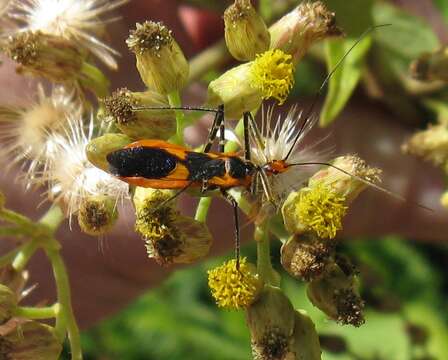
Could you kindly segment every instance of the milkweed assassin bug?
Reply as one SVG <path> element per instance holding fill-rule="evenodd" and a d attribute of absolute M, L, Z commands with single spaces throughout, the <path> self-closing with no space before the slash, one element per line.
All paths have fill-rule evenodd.
<path fill-rule="evenodd" d="M 235 251 L 237 268 L 239 268 L 240 238 L 240 232 L 238 210 L 238 202 L 229 194 L 230 189 L 238 187 L 247 189 L 251 194 L 256 194 L 260 183 L 266 201 L 276 204 L 270 186 L 269 177 L 285 172 L 293 166 L 322 165 L 334 168 L 378 190 L 401 200 L 406 200 L 366 179 L 359 177 L 329 163 L 321 162 L 288 163 L 289 158 L 303 133 L 309 125 L 316 104 L 330 78 L 353 49 L 366 35 L 376 28 L 384 25 L 379 25 L 366 30 L 339 61 L 324 80 L 304 116 L 301 124 L 285 157 L 281 159 L 275 159 L 262 164 L 256 164 L 252 161 L 250 144 L 251 138 L 257 147 L 264 147 L 263 138 L 251 113 L 246 111 L 243 115 L 244 137 L 244 157 L 236 153 L 225 152 L 225 113 L 224 104 L 215 109 L 211 109 L 196 107 L 162 107 L 152 108 L 148 107 L 134 108 L 135 111 L 153 109 L 157 110 L 164 109 L 211 112 L 215 114 L 212 126 L 206 144 L 201 152 L 160 140 L 140 140 L 108 154 L 107 158 L 111 173 L 127 183 L 138 186 L 159 189 L 175 189 L 180 190 L 167 201 L 174 199 L 189 188 L 198 188 L 204 193 L 211 190 L 219 190 L 223 196 L 233 207 L 235 230 Z M 211 152 L 212 146 L 219 133 L 219 143 L 217 152 Z"/>

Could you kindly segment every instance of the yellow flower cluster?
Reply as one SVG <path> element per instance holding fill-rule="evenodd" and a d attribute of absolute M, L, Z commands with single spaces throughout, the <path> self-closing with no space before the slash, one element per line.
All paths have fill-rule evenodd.
<path fill-rule="evenodd" d="M 246 258 L 242 258 L 240 262 L 240 268 L 237 269 L 235 259 L 231 260 L 216 268 L 208 271 L 208 284 L 212 294 L 218 306 L 230 309 L 238 309 L 245 308 L 252 304 L 258 294 L 261 287 L 261 282 L 256 274 L 253 266 L 247 263 Z"/>
<path fill-rule="evenodd" d="M 342 228 L 342 220 L 348 208 L 345 204 L 345 197 L 331 190 L 331 188 L 321 184 L 317 184 L 310 188 L 304 188 L 299 193 L 299 200 L 296 205 L 296 214 L 302 223 L 317 233 L 319 237 L 332 239 L 336 236 L 336 232 Z"/>
<path fill-rule="evenodd" d="M 251 85 L 261 91 L 264 99 L 273 98 L 278 99 L 279 105 L 283 104 L 294 84 L 294 65 L 292 61 L 292 56 L 276 48 L 257 55 L 251 66 Z"/>

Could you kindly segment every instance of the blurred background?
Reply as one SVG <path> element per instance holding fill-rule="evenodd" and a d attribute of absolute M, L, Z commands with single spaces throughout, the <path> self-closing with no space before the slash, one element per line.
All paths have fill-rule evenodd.
<path fill-rule="evenodd" d="M 369 163 L 384 170 L 384 186 L 410 200 L 402 202 L 369 190 L 355 203 L 347 217 L 341 239 L 340 252 L 349 256 L 360 271 L 361 293 L 366 302 L 366 324 L 359 328 L 338 326 L 310 304 L 302 284 L 284 273 L 282 285 L 295 307 L 306 309 L 317 325 L 325 360 L 443 360 L 448 358 L 448 213 L 440 204 L 439 199 L 446 187 L 447 174 L 430 163 L 401 153 L 400 147 L 411 135 L 448 114 L 448 88 L 443 81 L 423 83 L 410 79 L 409 64 L 424 53 L 435 51 L 448 40 L 448 0 L 326 0 L 328 7 L 336 12 L 339 25 L 350 38 L 356 38 L 372 24 L 392 24 L 372 33 L 372 46 L 363 60 L 359 84 L 353 92 L 340 89 L 336 94 L 347 96 L 340 106 L 341 113 L 321 134 L 332 133 L 331 141 L 339 153 L 357 153 Z M 217 308 L 208 291 L 206 271 L 232 256 L 231 211 L 225 204 L 218 203 L 211 209 L 209 225 L 215 238 L 213 253 L 218 257 L 196 266 L 176 270 L 161 268 L 146 259 L 143 242 L 131 235 L 133 219 L 121 219 L 116 232 L 105 240 L 104 250 L 100 251 L 97 240 L 80 235 L 76 238 L 67 228 L 60 233 L 72 281 L 75 311 L 84 330 L 82 336 L 85 358 L 93 360 L 193 359 L 228 360 L 251 359 L 249 335 L 242 312 L 223 311 Z M 223 37 L 222 13 L 229 1 L 133 0 L 116 11 L 121 20 L 108 28 L 110 41 L 121 54 L 118 73 L 109 73 L 113 89 L 125 86 L 133 90 L 143 88 L 131 54 L 125 44 L 129 29 L 147 19 L 163 22 L 170 28 L 187 56 L 192 59 Z M 300 64 L 296 73 L 296 84 L 288 103 L 306 106 L 319 88 L 327 72 L 323 46 L 316 46 Z M 228 54 L 218 52 L 211 71 L 197 75 L 197 80 L 185 93 L 185 104 L 203 103 L 208 82 L 233 63 Z M 2 190 L 8 193 L 11 207 L 37 218 L 34 205 L 41 201 L 38 195 L 23 197 L 6 174 L 0 174 Z M 48 268 L 40 258 L 31 263 L 32 280 L 40 284 L 34 295 L 36 299 L 51 298 L 55 290 L 48 283 Z M 13 75 L 13 65 L 6 61 L 0 72 L 0 84 L 10 90 L 2 96 L 16 100 L 28 84 Z M 301 1 L 275 0 L 259 0 L 260 11 L 272 21 L 280 16 L 271 14 L 276 6 L 293 7 Z M 186 133 L 192 143 L 206 136 L 206 123 L 202 126 Z M 246 244 L 243 248 L 244 255 L 255 258 L 255 249 L 250 240 L 251 230 L 246 226 Z M 184 210 L 191 213 L 192 199 L 184 199 Z M 279 254 L 280 243 L 273 241 L 273 255 Z M 415 202 L 431 207 L 434 211 L 422 210 Z M 322 96 L 323 110 L 328 109 Z"/>

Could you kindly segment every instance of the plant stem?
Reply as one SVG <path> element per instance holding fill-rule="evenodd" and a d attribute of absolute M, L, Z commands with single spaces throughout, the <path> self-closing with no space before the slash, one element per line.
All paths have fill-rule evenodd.
<path fill-rule="evenodd" d="M 23 270 L 26 266 L 31 257 L 33 256 L 35 252 L 39 247 L 39 241 L 35 239 L 33 239 L 24 244 L 17 254 L 16 255 L 12 263 L 12 267 L 18 272 Z"/>
<path fill-rule="evenodd" d="M 212 202 L 212 198 L 210 197 L 202 197 L 200 199 L 196 210 L 195 219 L 196 220 L 203 223 L 207 220 L 208 211 L 210 207 Z"/>
<path fill-rule="evenodd" d="M 47 256 L 50 260 L 52 266 L 56 284 L 57 292 L 57 296 L 60 306 L 60 311 L 56 319 L 55 331 L 61 340 L 65 337 L 65 330 L 67 330 L 70 344 L 71 354 L 71 360 L 82 360 L 82 356 L 80 336 L 79 330 L 74 316 L 71 301 L 71 297 L 69 281 L 67 271 L 64 263 L 60 255 L 59 251 L 52 249 L 45 249 Z"/>
<path fill-rule="evenodd" d="M 177 110 L 175 111 L 176 115 L 176 123 L 177 125 L 176 134 L 171 140 L 175 143 L 181 145 L 185 144 L 184 143 L 184 130 L 186 125 L 185 116 L 182 110 Z M 178 107 L 182 106 L 181 99 L 178 91 L 175 91 L 169 94 L 168 95 L 168 99 L 170 106 L 174 107 Z"/>
<path fill-rule="evenodd" d="M 21 247 L 18 247 L 14 249 L 0 257 L 0 268 L 2 268 L 11 263 L 17 255 L 18 252 L 20 251 Z"/>
<path fill-rule="evenodd" d="M 65 218 L 65 217 L 60 207 L 56 205 L 53 205 L 41 218 L 39 221 L 39 225 L 45 226 L 46 227 L 54 234 L 54 233 Z"/>
<path fill-rule="evenodd" d="M 260 277 L 264 282 L 266 284 L 277 286 L 279 286 L 277 276 L 272 266 L 270 252 L 269 229 L 269 222 L 267 221 L 261 225 L 257 226 L 255 230 L 254 236 L 257 243 L 257 271 Z"/>
<path fill-rule="evenodd" d="M 80 73 L 81 75 L 80 80 L 80 84 L 85 88 L 91 91 L 99 98 L 103 98 L 109 96 L 109 90 L 110 82 L 100 69 L 95 66 L 84 61 Z"/>
<path fill-rule="evenodd" d="M 53 318 L 57 316 L 60 310 L 59 304 L 54 304 L 53 306 L 47 307 L 17 307 L 14 312 L 14 316 L 29 319 L 39 320 L 40 319 L 48 319 Z"/>
<path fill-rule="evenodd" d="M 7 222 L 15 224 L 21 228 L 32 229 L 35 227 L 35 223 L 32 220 L 25 216 L 14 211 L 7 209 L 2 209 L 0 212 L 0 218 Z"/>

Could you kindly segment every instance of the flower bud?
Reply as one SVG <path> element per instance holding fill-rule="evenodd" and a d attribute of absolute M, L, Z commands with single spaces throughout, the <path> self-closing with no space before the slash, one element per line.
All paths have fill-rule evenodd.
<path fill-rule="evenodd" d="M 178 91 L 182 89 L 186 83 L 189 73 L 189 65 L 182 51 L 177 43 L 174 39 L 170 30 L 160 22 L 145 21 L 143 24 L 136 23 L 136 29 L 131 31 L 127 41 L 128 47 L 136 54 L 136 65 L 142 79 L 148 88 L 153 89 L 162 94 L 168 94 L 174 91 Z"/>
<path fill-rule="evenodd" d="M 294 83 L 294 67 L 291 61 L 291 56 L 286 54 L 279 50 L 269 50 L 262 54 L 257 55 L 255 60 L 241 65 L 231 69 L 209 84 L 207 103 L 211 106 L 217 106 L 224 103 L 226 114 L 230 118 L 240 118 L 244 112 L 252 111 L 260 106 L 263 99 L 274 98 L 281 104 L 285 101 Z"/>
<path fill-rule="evenodd" d="M 338 265 L 334 263 L 326 268 L 326 274 L 320 279 L 310 282 L 307 289 L 307 294 L 311 302 L 328 316 L 342 324 L 350 324 L 357 327 L 361 326 L 365 322 L 363 314 L 364 303 L 355 288 L 354 276 L 345 274 Z"/>
<path fill-rule="evenodd" d="M 332 163 L 336 168 L 332 167 L 326 167 L 319 171 L 310 178 L 308 185 L 311 187 L 321 184 L 328 187 L 337 194 L 345 198 L 346 204 L 350 204 L 367 186 L 367 184 L 337 169 L 341 169 L 348 173 L 373 183 L 377 183 L 381 180 L 380 176 L 382 171 L 380 169 L 369 167 L 362 159 L 355 155 L 347 155 L 335 158 Z"/>
<path fill-rule="evenodd" d="M 342 31 L 336 26 L 335 14 L 327 9 L 325 5 L 320 0 L 315 2 L 303 2 L 289 13 L 285 15 L 269 28 L 271 36 L 271 49 L 279 49 L 293 56 L 294 62 L 297 63 L 306 53 L 311 46 L 317 42 L 327 37 L 342 35 Z"/>
<path fill-rule="evenodd" d="M 245 257 L 240 260 L 240 266 L 238 270 L 236 264 L 236 259 L 231 260 L 216 268 L 208 271 L 208 284 L 214 299 L 219 307 L 223 307 L 229 309 L 236 309 L 246 308 L 252 304 L 257 298 L 262 288 L 262 283 L 256 271 L 256 267 L 252 264 L 247 262 Z"/>
<path fill-rule="evenodd" d="M 293 236 L 281 247 L 281 263 L 285 270 L 294 277 L 308 281 L 313 280 L 321 276 L 328 262 L 333 250 L 333 244 L 318 238 L 316 234 L 312 232 L 306 232 L 302 234 Z"/>
<path fill-rule="evenodd" d="M 2 324 L 9 320 L 13 316 L 13 311 L 17 305 L 17 298 L 15 293 L 8 287 L 0 283 L 0 324 Z"/>
<path fill-rule="evenodd" d="M 448 163 L 448 125 L 441 123 L 436 125 L 430 125 L 427 129 L 416 133 L 402 145 L 402 150 L 404 153 L 411 154 L 432 162 L 435 166 L 446 166 Z"/>
<path fill-rule="evenodd" d="M 110 231 L 115 224 L 118 218 L 118 213 L 116 199 L 112 197 L 103 195 L 96 195 L 92 196 L 88 196 L 83 199 L 80 205 L 78 215 L 78 222 L 81 229 L 84 233 L 94 236 L 98 236 L 103 235 Z"/>
<path fill-rule="evenodd" d="M 412 62 L 410 66 L 410 72 L 413 77 L 418 80 L 425 81 L 432 81 L 441 80 L 447 82 L 448 80 L 448 47 L 444 47 L 432 53 L 427 53 L 423 54 L 417 59 Z"/>
<path fill-rule="evenodd" d="M 303 310 L 295 311 L 295 319 L 294 330 L 290 344 L 290 356 L 286 359 L 295 360 L 321 360 L 321 349 L 318 335 L 314 324 L 309 316 Z"/>
<path fill-rule="evenodd" d="M 270 45 L 270 34 L 265 23 L 260 15 L 256 11 L 252 5 L 250 0 L 235 0 L 235 2 L 225 10 L 224 14 L 225 34 L 225 40 L 229 51 L 234 58 L 241 61 L 249 61 L 254 60 L 256 55 L 264 52 L 268 50 Z"/>
<path fill-rule="evenodd" d="M 329 186 L 320 183 L 312 187 L 305 187 L 296 192 L 291 192 L 282 207 L 282 214 L 286 230 L 291 233 L 296 234 L 300 234 L 312 230 L 321 238 L 333 239 L 336 235 L 337 231 L 342 228 L 342 220 L 345 215 L 348 208 L 345 204 L 345 197 L 332 190 Z"/>
<path fill-rule="evenodd" d="M 92 164 L 102 170 L 107 172 L 109 169 L 109 164 L 107 161 L 107 155 L 112 152 L 118 150 L 131 143 L 132 141 L 127 135 L 121 134 L 109 133 L 96 138 L 90 141 L 87 145 L 85 150 L 87 158 Z"/>
<path fill-rule="evenodd" d="M 165 202 L 173 196 L 173 191 L 165 190 L 159 190 L 137 187 L 135 191 L 133 199 L 136 211 L 136 231 L 140 233 L 145 239 L 148 255 L 150 258 L 154 258 L 159 264 L 166 265 L 174 263 L 192 263 L 204 257 L 208 254 L 211 244 L 212 239 L 206 225 L 186 216 L 182 216 L 174 208 L 173 201 Z"/>
<path fill-rule="evenodd" d="M 174 110 L 159 110 L 155 109 L 149 110 L 133 110 L 137 107 L 151 107 L 153 108 L 170 106 L 166 97 L 152 90 L 144 92 L 132 92 L 124 88 L 116 91 L 109 97 L 103 100 L 106 110 L 106 116 L 112 119 L 120 130 L 134 140 L 149 138 L 150 139 L 154 138 L 166 140 L 176 133 L 176 122 Z"/>
<path fill-rule="evenodd" d="M 291 303 L 284 293 L 278 288 L 270 286 L 265 286 L 265 288 L 261 293 L 258 298 L 247 310 L 247 323 L 250 330 L 253 354 L 260 354 L 258 359 L 282 359 L 287 352 L 288 341 L 293 333 L 295 324 L 294 313 L 294 309 Z M 276 357 L 271 356 L 276 355 Z"/>
<path fill-rule="evenodd" d="M 23 360 L 58 360 L 62 349 L 62 345 L 58 340 L 52 327 L 33 321 L 23 323 L 19 324 L 8 333 L 0 336 L 0 359 Z"/>
<path fill-rule="evenodd" d="M 64 82 L 76 79 L 79 75 L 83 66 L 84 60 L 83 56 L 76 46 L 71 42 L 61 37 L 56 36 L 39 32 L 25 31 L 27 32 L 19 32 L 9 37 L 5 50 L 7 55 L 13 60 L 20 64 L 17 71 L 43 77 L 55 82 Z"/>

